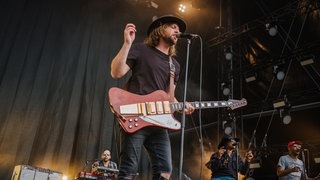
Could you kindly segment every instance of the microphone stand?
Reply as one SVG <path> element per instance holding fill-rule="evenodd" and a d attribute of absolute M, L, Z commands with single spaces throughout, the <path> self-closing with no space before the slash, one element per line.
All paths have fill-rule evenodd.
<path fill-rule="evenodd" d="M 85 163 L 83 175 L 83 178 L 86 179 L 87 173 L 87 168 L 89 161 L 90 160 L 86 160 Z M 80 180 L 81 178 L 81 173 L 80 175 Z"/>
<path fill-rule="evenodd" d="M 301 152 L 302 158 L 303 164 L 304 162 L 304 167 L 303 172 L 304 170 L 303 174 L 305 175 L 305 179 L 307 179 L 309 172 L 310 168 L 309 163 L 310 165 L 309 160 L 309 150 L 305 150 L 307 151 L 307 163 L 308 163 L 306 167 L 306 160 L 304 152 L 305 151 L 304 148 Z"/>
<path fill-rule="evenodd" d="M 237 141 L 235 147 L 236 145 L 236 153 L 235 151 L 236 155 L 236 171 L 237 175 L 236 173 L 236 179 L 238 180 L 238 176 L 239 166 L 238 150 L 239 151 L 238 143 Z"/>
<path fill-rule="evenodd" d="M 185 121 L 185 115 L 186 115 L 184 110 L 185 110 L 186 101 L 187 87 L 188 72 L 189 56 L 189 51 L 191 42 L 191 38 L 187 38 L 187 48 L 186 65 L 185 80 L 184 85 L 183 102 L 182 116 L 181 125 L 181 131 L 180 146 L 180 150 L 179 173 L 179 180 L 182 180 L 182 176 L 183 176 L 182 172 L 183 156 L 184 139 Z"/>
<path fill-rule="evenodd" d="M 93 162 L 98 160 L 99 159 L 94 159 L 88 160 L 88 158 L 85 162 L 83 172 L 83 178 L 86 179 L 87 178 L 87 174 L 88 172 L 87 171 L 89 162 Z M 81 174 L 78 175 L 81 176 Z M 82 178 L 80 177 L 79 177 L 80 179 Z"/>
<path fill-rule="evenodd" d="M 301 152 L 303 164 L 304 164 L 304 169 L 301 170 L 303 171 L 302 174 L 304 177 L 305 180 L 307 178 L 307 174 L 305 173 L 307 173 L 306 169 L 306 165 L 305 161 L 306 163 L 305 158 L 304 151 L 302 150 Z"/>

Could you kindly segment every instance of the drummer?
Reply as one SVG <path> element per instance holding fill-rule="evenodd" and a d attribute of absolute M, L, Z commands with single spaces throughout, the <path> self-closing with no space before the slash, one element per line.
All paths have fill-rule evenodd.
<path fill-rule="evenodd" d="M 118 170 L 117 165 L 115 162 L 111 161 L 111 153 L 109 149 L 104 149 L 101 154 L 101 160 L 97 161 L 92 164 L 92 173 L 97 174 L 104 173 L 108 173 L 106 172 L 99 172 L 99 169 L 107 168 L 113 170 Z"/>

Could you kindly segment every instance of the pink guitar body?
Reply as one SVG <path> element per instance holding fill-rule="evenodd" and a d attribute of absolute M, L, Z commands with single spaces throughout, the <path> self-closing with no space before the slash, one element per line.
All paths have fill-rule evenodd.
<path fill-rule="evenodd" d="M 128 133 L 133 133 L 145 127 L 150 126 L 156 126 L 169 129 L 175 130 L 179 130 L 181 126 L 180 122 L 173 117 L 173 113 L 178 110 L 183 110 L 183 103 L 175 102 L 169 102 L 169 98 L 166 92 L 158 90 L 146 95 L 139 95 L 128 92 L 119 88 L 114 87 L 109 89 L 109 98 L 111 109 L 117 118 L 120 124 L 124 130 Z M 195 109 L 204 108 L 202 109 L 209 108 L 227 107 L 233 109 L 247 105 L 246 99 L 240 100 L 217 101 L 195 102 L 189 102 Z"/>

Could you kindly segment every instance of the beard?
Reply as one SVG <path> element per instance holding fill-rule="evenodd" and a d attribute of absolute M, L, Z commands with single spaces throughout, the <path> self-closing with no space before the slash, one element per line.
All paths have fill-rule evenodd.
<path fill-rule="evenodd" d="M 171 46 L 175 45 L 177 41 L 177 40 L 174 39 L 174 37 L 170 35 L 171 36 L 167 36 L 163 38 L 166 43 Z"/>

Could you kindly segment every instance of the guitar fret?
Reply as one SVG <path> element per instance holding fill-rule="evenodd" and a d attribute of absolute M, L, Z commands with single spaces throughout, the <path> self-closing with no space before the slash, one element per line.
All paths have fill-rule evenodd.
<path fill-rule="evenodd" d="M 181 103 L 178 104 L 178 109 L 181 110 L 183 109 L 183 104 Z"/>
<path fill-rule="evenodd" d="M 179 108 L 179 104 L 178 103 L 174 103 L 173 102 L 172 107 L 174 110 L 178 110 Z"/>
<path fill-rule="evenodd" d="M 208 102 L 192 102 L 191 105 L 197 109 L 201 108 L 220 107 L 225 107 L 233 105 L 233 102 L 225 101 L 212 101 Z M 172 105 L 175 107 L 172 107 L 176 109 L 174 110 L 181 109 L 179 110 L 183 109 L 183 103 L 179 103 L 179 104 L 176 103 Z"/>

